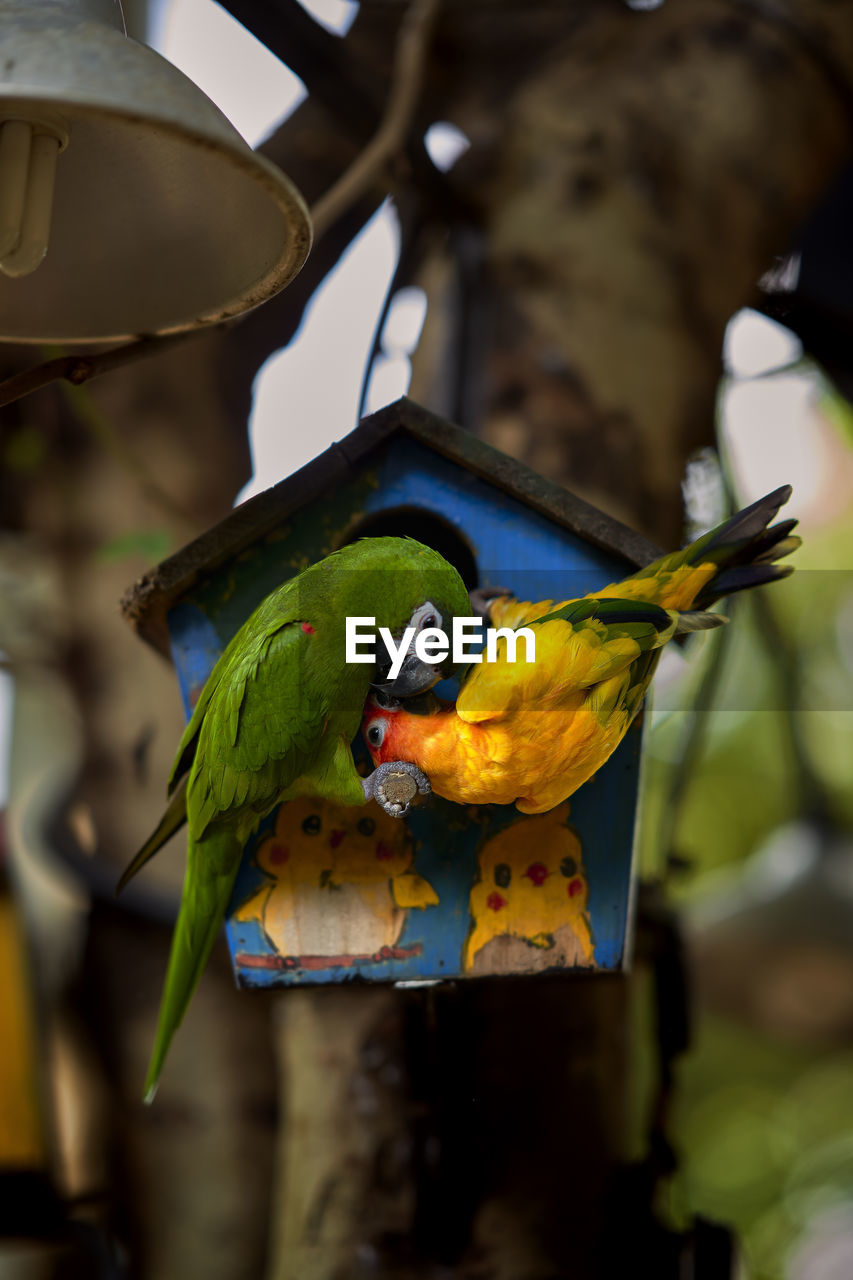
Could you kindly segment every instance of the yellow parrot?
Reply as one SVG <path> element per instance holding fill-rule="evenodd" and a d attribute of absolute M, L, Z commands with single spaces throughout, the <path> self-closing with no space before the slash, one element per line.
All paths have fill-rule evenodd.
<path fill-rule="evenodd" d="M 723 615 L 704 612 L 713 602 L 736 591 L 787 576 L 793 569 L 772 563 L 801 544 L 791 533 L 795 519 L 769 525 L 792 491 L 786 485 L 749 506 L 684 549 L 665 556 L 627 578 L 580 599 L 531 603 L 500 596 L 490 606 L 490 622 L 499 627 L 529 626 L 535 634 L 535 661 L 526 661 L 524 644 L 518 644 L 516 661 L 508 661 L 506 639 L 498 639 L 496 661 L 471 666 L 455 704 L 430 695 L 419 708 L 369 698 L 361 728 L 374 762 L 409 761 L 426 773 L 436 794 L 460 804 L 515 804 L 522 813 L 545 813 L 571 795 L 605 763 L 622 739 L 640 707 L 664 645 L 677 634 L 724 624 Z"/>

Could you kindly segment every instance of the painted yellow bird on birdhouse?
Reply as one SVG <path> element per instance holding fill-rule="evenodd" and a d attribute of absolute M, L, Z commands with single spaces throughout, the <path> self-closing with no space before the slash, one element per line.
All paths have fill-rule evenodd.
<path fill-rule="evenodd" d="M 582 862 L 582 849 L 576 832 L 566 825 L 569 807 L 566 802 L 546 814 L 518 820 L 486 842 L 479 854 L 479 877 L 471 890 L 469 908 L 473 924 L 464 949 L 465 971 L 512 971 L 518 967 L 518 953 L 533 947 L 539 952 L 534 968 L 591 964 L 593 947 L 587 908 L 588 886 Z M 531 968 L 528 954 L 525 969 Z"/>
<path fill-rule="evenodd" d="M 364 810 L 304 796 L 279 809 L 274 830 L 259 843 L 254 861 L 269 879 L 236 911 L 237 920 L 258 923 L 280 957 L 333 957 L 372 956 L 396 945 L 410 909 L 436 905 L 439 899 L 428 882 L 412 870 L 413 844 L 409 828 L 377 807 Z"/>

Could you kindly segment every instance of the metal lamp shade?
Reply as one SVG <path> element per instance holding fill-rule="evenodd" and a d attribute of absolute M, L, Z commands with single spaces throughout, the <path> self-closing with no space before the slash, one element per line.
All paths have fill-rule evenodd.
<path fill-rule="evenodd" d="M 276 167 L 252 151 L 215 105 L 167 60 L 125 36 L 117 0 L 0 0 L 0 119 L 59 120 L 69 132 L 69 143 L 58 159 L 52 224 L 47 257 L 33 274 L 17 279 L 0 276 L 0 339 L 29 342 L 95 342 L 182 331 L 237 316 L 271 297 L 295 276 L 307 256 L 311 242 L 310 219 L 299 193 Z"/>

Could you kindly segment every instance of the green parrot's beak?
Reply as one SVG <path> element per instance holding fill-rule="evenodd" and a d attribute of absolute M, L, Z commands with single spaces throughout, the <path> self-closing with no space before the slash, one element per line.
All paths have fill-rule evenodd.
<path fill-rule="evenodd" d="M 394 698 L 407 698 L 427 691 L 442 679 L 444 674 L 441 664 L 432 664 L 424 662 L 413 653 L 407 656 L 396 678 L 388 680 L 379 679 L 372 684 L 372 688 L 383 695 L 389 695 Z"/>

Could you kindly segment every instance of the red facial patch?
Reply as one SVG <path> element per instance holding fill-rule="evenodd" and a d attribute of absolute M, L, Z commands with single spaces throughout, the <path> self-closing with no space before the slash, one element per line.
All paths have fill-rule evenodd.
<path fill-rule="evenodd" d="M 346 830 L 337 830 L 333 829 L 330 835 L 329 844 L 332 849 L 336 849 L 340 844 L 346 834 Z"/>
<path fill-rule="evenodd" d="M 304 621 L 301 625 L 302 631 L 307 634 L 315 634 L 315 628 L 308 623 Z"/>
<path fill-rule="evenodd" d="M 288 860 L 290 855 L 288 847 L 276 842 L 270 847 L 268 857 L 270 862 L 275 865 L 284 865 Z"/>
<path fill-rule="evenodd" d="M 549 873 L 547 868 L 542 863 L 532 863 L 523 874 L 532 881 L 533 885 L 540 886 L 545 882 Z"/>
<path fill-rule="evenodd" d="M 579 878 L 574 878 L 567 884 L 567 891 L 570 898 L 572 898 L 582 891 L 583 885 L 583 881 Z"/>
<path fill-rule="evenodd" d="M 376 847 L 376 859 L 383 861 L 388 861 L 393 860 L 395 854 L 393 849 L 381 840 Z"/>
<path fill-rule="evenodd" d="M 499 911 L 507 905 L 507 901 L 498 891 L 493 891 L 488 897 L 486 901 L 487 906 L 494 911 Z"/>

